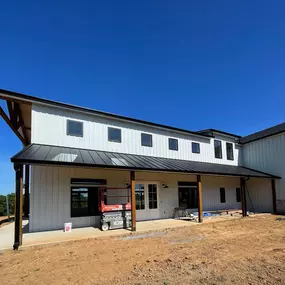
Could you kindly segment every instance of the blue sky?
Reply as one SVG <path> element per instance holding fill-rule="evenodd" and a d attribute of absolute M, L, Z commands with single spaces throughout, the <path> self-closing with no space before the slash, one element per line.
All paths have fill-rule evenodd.
<path fill-rule="evenodd" d="M 65 102 L 191 130 L 213 128 L 244 135 L 284 121 L 285 87 L 285 32 L 284 1 L 259 1 L 243 0 L 237 1 L 164 1 L 11 1 L 1 2 L 0 33 L 1 37 L 0 54 L 0 88 Z M 1 119 L 0 122 L 0 193 L 14 192 L 14 172 L 9 158 L 21 149 L 21 144 Z"/>

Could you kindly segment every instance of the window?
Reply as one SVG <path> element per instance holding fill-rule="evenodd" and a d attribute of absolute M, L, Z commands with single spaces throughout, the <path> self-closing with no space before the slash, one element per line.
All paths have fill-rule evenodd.
<path fill-rule="evenodd" d="M 192 153 L 196 153 L 199 154 L 200 152 L 200 144 L 198 143 L 192 142 Z"/>
<path fill-rule="evenodd" d="M 220 188 L 220 203 L 225 203 L 226 202 L 225 189 L 226 188 Z"/>
<path fill-rule="evenodd" d="M 221 141 L 217 140 L 214 140 L 214 146 L 215 154 L 215 158 L 219 158 L 220 160 L 222 157 L 222 148 Z"/>
<path fill-rule="evenodd" d="M 143 146 L 152 147 L 152 135 L 144 133 L 141 133 L 141 145 Z"/>
<path fill-rule="evenodd" d="M 83 122 L 76 121 L 72 120 L 67 120 L 67 135 L 81 137 L 83 137 Z"/>
<path fill-rule="evenodd" d="M 178 141 L 177 139 L 169 138 L 169 150 L 174 150 L 178 151 Z"/>
<path fill-rule="evenodd" d="M 121 129 L 116 128 L 108 127 L 108 141 L 121 143 Z"/>
<path fill-rule="evenodd" d="M 241 189 L 240 188 L 236 188 L 236 200 L 237 202 L 241 202 Z"/>
<path fill-rule="evenodd" d="M 228 142 L 227 141 L 226 145 L 227 159 L 230 160 L 234 160 L 233 148 L 233 144 Z"/>
<path fill-rule="evenodd" d="M 155 184 L 148 184 L 148 195 L 149 209 L 157 209 L 157 185 Z"/>
<path fill-rule="evenodd" d="M 144 184 L 136 184 L 135 189 L 136 205 L 136 210 L 144 210 L 145 208 L 145 197 Z"/>
<path fill-rule="evenodd" d="M 198 208 L 198 198 L 197 183 L 195 182 L 178 182 L 178 187 L 179 203 L 179 207 L 182 207 L 188 209 L 194 209 Z"/>
<path fill-rule="evenodd" d="M 100 179 L 71 179 L 71 217 L 95 216 L 99 214 L 99 209 L 98 192 L 100 185 L 106 185 L 106 180 Z"/>

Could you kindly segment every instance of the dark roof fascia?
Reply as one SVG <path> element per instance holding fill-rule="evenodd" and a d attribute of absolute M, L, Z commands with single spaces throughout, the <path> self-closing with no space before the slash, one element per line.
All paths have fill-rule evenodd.
<path fill-rule="evenodd" d="M 151 126 L 178 132 L 189 134 L 208 139 L 212 137 L 212 136 L 200 133 L 179 128 L 169 126 L 142 120 L 123 116 L 111 113 L 96 110 L 82 107 L 55 101 L 49 100 L 28 95 L 7 90 L 0 89 L 0 95 L 4 94 L 13 98 L 18 99 L 32 103 L 36 103 L 55 106 L 61 108 L 70 109 L 90 114 L 101 116 L 114 118 L 126 121 L 133 122 L 140 124 Z"/>
<path fill-rule="evenodd" d="M 275 133 L 269 134 L 265 136 L 259 137 L 254 139 L 250 139 L 244 142 L 243 143 L 243 139 L 247 137 L 248 136 L 242 137 L 240 138 L 239 141 L 240 144 L 245 145 L 245 144 L 253 142 L 266 138 L 280 134 L 285 132 L 285 130 L 280 131 Z M 249 136 L 251 136 L 250 134 Z"/>
<path fill-rule="evenodd" d="M 215 132 L 216 133 L 222 134 L 228 136 L 230 136 L 236 138 L 241 138 L 241 136 L 234 134 L 222 131 L 215 129 L 207 129 L 198 131 L 196 132 L 200 133 L 212 133 L 212 135 L 213 137 Z"/>

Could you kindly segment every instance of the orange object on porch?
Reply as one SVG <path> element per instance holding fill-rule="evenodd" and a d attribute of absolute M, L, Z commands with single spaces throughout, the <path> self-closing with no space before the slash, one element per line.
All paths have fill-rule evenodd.
<path fill-rule="evenodd" d="M 131 195 L 130 191 L 131 191 L 130 187 L 124 187 L 126 188 L 118 187 L 111 188 L 109 187 L 100 187 L 99 190 L 99 210 L 101 213 L 114 211 L 131 210 L 131 204 L 130 199 Z M 107 203 L 108 199 L 108 192 L 113 191 L 117 191 L 122 190 L 126 190 L 127 194 L 128 195 L 110 195 L 109 198 L 127 198 L 125 203 L 121 203 L 109 204 Z"/>

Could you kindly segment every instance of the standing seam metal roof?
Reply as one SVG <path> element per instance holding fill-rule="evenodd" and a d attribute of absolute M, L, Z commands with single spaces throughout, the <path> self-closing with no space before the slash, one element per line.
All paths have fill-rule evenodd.
<path fill-rule="evenodd" d="M 15 163 L 26 164 L 66 165 L 73 166 L 82 166 L 108 168 L 157 171 L 172 172 L 197 173 L 219 175 L 255 177 L 266 178 L 279 178 L 279 177 L 269 174 L 239 166 L 234 166 L 185 160 L 173 159 L 121 153 L 82 149 L 66 147 L 36 144 L 32 144 L 27 147 L 11 158 L 11 161 Z"/>

